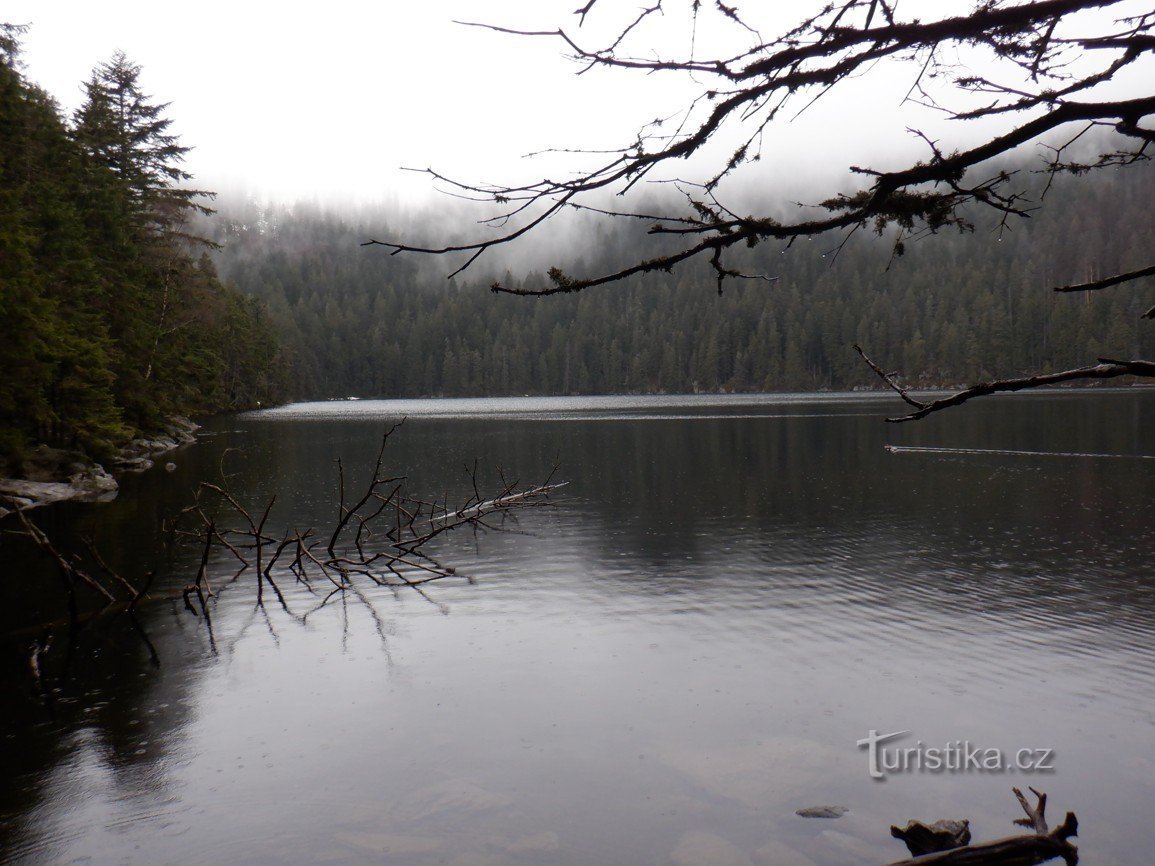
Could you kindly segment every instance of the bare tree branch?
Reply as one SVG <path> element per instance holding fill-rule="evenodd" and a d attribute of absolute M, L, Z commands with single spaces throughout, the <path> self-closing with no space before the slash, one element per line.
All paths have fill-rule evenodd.
<path fill-rule="evenodd" d="M 1036 0 L 1014 4 L 1001 0 L 977 0 L 969 14 L 926 19 L 898 18 L 895 4 L 866 0 L 832 3 L 772 40 L 757 38 L 752 46 L 732 55 L 706 59 L 645 57 L 627 51 L 650 17 L 664 11 L 660 0 L 635 11 L 603 48 L 587 48 L 565 29 L 530 31 L 479 23 L 469 25 L 509 35 L 557 39 L 585 70 L 594 66 L 687 75 L 701 90 L 687 101 L 686 128 L 669 137 L 643 128 L 629 145 L 608 152 L 611 159 L 573 179 L 506 187 L 457 183 L 430 169 L 426 170 L 450 190 L 498 203 L 518 202 L 518 207 L 500 220 L 523 212 L 527 222 L 478 241 L 438 247 L 387 240 L 367 241 L 400 252 L 466 255 L 457 275 L 492 248 L 520 240 L 567 207 L 591 207 L 582 199 L 605 192 L 624 193 L 661 165 L 694 156 L 727 127 L 754 121 L 756 131 L 704 186 L 710 190 L 759 154 L 754 141 L 792 97 L 818 98 L 878 60 L 891 57 L 917 59 L 922 69 L 912 90 L 927 76 L 949 79 L 958 92 L 990 95 L 990 103 L 949 113 L 961 121 L 1020 114 L 1024 121 L 968 150 L 935 156 L 897 171 L 851 170 L 874 177 L 871 187 L 821 201 L 831 217 L 785 224 L 765 217 L 719 219 L 716 215 L 656 214 L 652 233 L 693 238 L 677 250 L 603 274 L 567 275 L 559 269 L 550 272 L 551 285 L 517 289 L 497 284 L 494 291 L 530 295 L 570 293 L 673 267 L 704 253 L 721 279 L 740 275 L 723 263 L 723 254 L 736 245 L 807 236 L 869 224 L 880 231 L 891 222 L 912 231 L 917 223 L 931 230 L 967 224 L 960 210 L 970 202 L 1022 217 L 1031 210 L 1015 203 L 1021 194 L 1002 192 L 1009 175 L 978 185 L 963 181 L 968 170 L 1071 123 L 1110 124 L 1121 134 L 1145 144 L 1152 133 L 1139 122 L 1155 113 L 1155 94 L 1128 99 L 1076 101 L 1072 98 L 1112 79 L 1120 70 L 1155 51 L 1155 16 L 1139 16 L 1115 32 L 1072 33 L 1066 24 L 1085 11 L 1122 9 L 1121 0 Z M 943 58 L 942 48 L 952 45 L 985 51 L 1024 79 L 1022 85 L 997 83 L 993 76 L 960 74 Z M 736 9 L 719 2 L 702 9 L 739 28 L 746 39 L 758 32 Z M 1069 69 L 1073 55 L 1091 52 L 1103 61 L 1075 75 Z M 589 1 L 575 10 L 580 29 L 595 9 Z M 1077 168 L 1059 163 L 1057 153 L 1046 169 L 1052 173 Z M 601 210 L 609 218 L 635 218 L 629 211 Z"/>
<path fill-rule="evenodd" d="M 424 170 L 448 192 L 499 206 L 498 214 L 483 222 L 489 234 L 463 243 L 419 245 L 396 239 L 366 241 L 393 251 L 458 255 L 464 259 L 451 275 L 459 274 L 492 249 L 520 241 L 562 212 L 575 208 L 613 220 L 648 220 L 650 233 L 669 242 L 659 255 L 631 260 L 603 273 L 571 274 L 558 267 L 549 268 L 546 283 L 517 287 L 495 282 L 493 292 L 532 296 L 573 293 L 655 272 L 668 272 L 701 255 L 710 264 L 720 291 L 726 279 L 774 279 L 743 273 L 726 262 L 731 250 L 770 240 L 788 241 L 831 233 L 845 235 L 864 228 L 895 232 L 894 256 L 901 255 L 905 241 L 948 229 L 971 230 L 976 212 L 996 215 L 1000 231 L 1035 212 L 1055 176 L 1147 162 L 1155 148 L 1155 88 L 1139 74 L 1155 60 L 1155 10 L 1136 12 L 1123 0 L 973 0 L 967 12 L 916 17 L 890 0 L 834 0 L 771 38 L 763 38 L 748 6 L 743 14 L 722 2 L 689 4 L 685 25 L 691 35 L 689 56 L 668 54 L 647 39 L 654 17 L 669 14 L 659 0 L 623 12 L 599 46 L 585 29 L 591 16 L 614 15 L 609 6 L 589 0 L 574 10 L 577 26 L 533 31 L 477 23 L 469 25 L 508 36 L 555 40 L 582 72 L 596 67 L 684 78 L 688 92 L 673 133 L 662 129 L 662 120 L 644 125 L 620 147 L 595 151 L 561 150 L 591 159 L 575 175 L 506 186 L 455 181 L 432 169 Z M 995 130 L 968 147 L 951 149 L 920 130 L 910 130 L 927 146 L 927 155 L 898 168 L 849 165 L 847 188 L 812 203 L 816 210 L 797 220 L 745 214 L 723 204 L 726 188 L 740 181 L 744 167 L 760 158 L 763 138 L 796 102 L 804 110 L 881 61 L 908 61 L 918 73 L 905 98 L 937 109 L 960 124 Z M 856 347 L 866 364 L 915 411 L 894 421 L 913 420 L 983 395 L 1075 381 L 1154 375 L 1155 363 L 1146 360 L 1110 361 L 1063 371 L 982 383 L 924 404 Z M 990 165 L 1032 143 L 1044 149 L 1040 171 L 1048 181 L 1037 201 L 1031 200 L 1012 171 Z M 625 196 L 643 182 L 674 184 L 685 200 L 643 209 L 606 206 L 606 195 Z M 736 141 L 701 182 L 668 172 L 711 146 Z M 1117 136 L 1097 159 L 1080 160 L 1072 147 L 1089 131 L 1107 129 Z M 709 56 L 698 56 L 697 27 L 706 14 L 731 38 Z M 1153 266 L 1088 283 L 1056 287 L 1057 292 L 1094 291 L 1155 274 Z M 1130 91 L 1106 88 L 1125 73 L 1141 82 Z"/>
<path fill-rule="evenodd" d="M 898 423 L 920 419 L 938 411 L 960 405 L 974 398 L 1002 392 L 1010 392 L 1036 388 L 1078 380 L 1095 380 L 1129 376 L 1155 378 L 1155 362 L 1141 360 L 1125 361 L 1100 359 L 1098 364 L 1064 371 L 1018 378 L 996 380 L 971 386 L 952 395 L 923 404 L 916 411 L 904 416 L 888 418 L 887 422 Z M 898 390 L 889 377 L 863 355 L 865 359 L 887 384 Z M 907 402 L 918 406 L 916 401 L 911 400 L 900 390 Z"/>
<path fill-rule="evenodd" d="M 1155 275 L 1155 265 L 1145 268 L 1086 283 L 1055 287 L 1053 291 L 1062 293 L 1067 292 L 1090 291 L 1103 289 L 1145 277 Z"/>
<path fill-rule="evenodd" d="M 912 398 L 907 389 L 898 384 L 896 374 L 885 372 L 867 356 L 858 344 L 853 344 L 852 348 L 859 354 L 867 365 L 893 390 L 906 402 L 920 411 L 927 408 L 927 404 Z"/>

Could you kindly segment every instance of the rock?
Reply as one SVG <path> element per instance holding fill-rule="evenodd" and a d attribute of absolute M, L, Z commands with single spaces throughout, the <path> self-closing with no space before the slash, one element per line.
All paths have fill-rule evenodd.
<path fill-rule="evenodd" d="M 694 784 L 712 795 L 726 798 L 757 809 L 794 809 L 798 798 L 812 796 L 813 779 L 834 775 L 847 759 L 817 741 L 793 737 L 773 737 L 753 744 L 721 744 L 697 750 L 678 750 L 659 754 L 660 761 L 676 770 Z"/>
<path fill-rule="evenodd" d="M 80 452 L 40 445 L 33 449 L 19 468 L 22 477 L 18 479 L 0 479 L 0 518 L 15 510 L 36 507 L 62 501 L 103 502 L 116 498 L 119 488 L 117 482 L 104 468 Z M 164 434 L 153 439 L 137 438 L 128 443 L 111 463 L 120 472 L 142 472 L 154 466 L 152 457 L 195 441 L 194 432 L 200 427 L 186 418 L 174 415 L 164 429 Z M 171 472 L 177 467 L 169 462 L 165 468 Z"/>
<path fill-rule="evenodd" d="M 77 492 L 73 498 L 82 501 L 107 501 L 113 499 L 117 494 L 119 487 L 115 479 L 105 471 L 103 467 L 94 464 L 90 467 L 70 477 L 69 484 Z"/>
<path fill-rule="evenodd" d="M 395 803 L 391 811 L 392 817 L 398 820 L 415 822 L 435 817 L 443 817 L 449 814 L 461 815 L 481 812 L 510 806 L 513 802 L 512 798 L 483 788 L 465 779 L 452 779 L 423 787 L 404 796 Z"/>
<path fill-rule="evenodd" d="M 23 479 L 0 479 L 0 498 L 9 510 L 31 508 L 63 501 L 103 502 L 116 498 L 119 484 L 103 468 L 79 452 L 52 448 L 42 445 L 33 449 L 21 467 Z"/>
<path fill-rule="evenodd" d="M 31 507 L 35 504 L 34 499 L 17 495 L 0 494 L 0 496 L 11 506 L 13 510 L 18 510 Z"/>
<path fill-rule="evenodd" d="M 754 852 L 753 859 L 758 866 L 817 866 L 813 860 L 790 846 L 776 840 L 770 840 Z"/>
<path fill-rule="evenodd" d="M 905 828 L 891 827 L 892 836 L 904 841 L 911 855 L 915 857 L 925 854 L 948 850 L 968 845 L 971 840 L 969 821 L 965 820 L 940 820 L 928 825 L 915 821 L 910 821 Z"/>
<path fill-rule="evenodd" d="M 190 444 L 195 441 L 195 431 L 201 427 L 183 416 L 171 416 L 163 429 L 167 436 L 179 444 Z"/>
<path fill-rule="evenodd" d="M 809 818 L 836 819 L 841 817 L 849 811 L 848 807 L 842 806 L 814 806 L 797 809 L 796 814 L 802 817 Z"/>
<path fill-rule="evenodd" d="M 92 502 L 108 501 L 116 497 L 118 490 L 117 482 L 99 466 L 94 466 L 92 471 L 77 474 L 67 483 L 23 480 L 19 479 L 0 479 L 0 497 L 9 509 L 19 509 L 32 508 L 69 500 Z"/>
<path fill-rule="evenodd" d="M 20 509 L 61 501 L 70 498 L 73 492 L 69 484 L 58 482 L 50 482 L 15 479 L 0 479 L 0 494 L 10 506 Z"/>
<path fill-rule="evenodd" d="M 400 858 L 436 852 L 444 846 L 444 841 L 436 837 L 364 832 L 362 833 L 339 833 L 333 838 L 341 844 L 369 854 L 384 857 Z"/>
<path fill-rule="evenodd" d="M 177 469 L 177 465 L 173 462 L 167 462 L 164 467 L 165 471 L 171 473 Z"/>
<path fill-rule="evenodd" d="M 817 846 L 825 846 L 832 851 L 839 851 L 839 859 L 847 859 L 853 862 L 870 863 L 884 863 L 892 860 L 890 849 L 880 841 L 870 842 L 850 834 L 828 829 L 821 832 L 818 837 Z M 823 847 L 815 847 L 816 856 Z"/>
<path fill-rule="evenodd" d="M 748 855 L 728 840 L 709 832 L 701 831 L 689 831 L 682 836 L 670 857 L 670 861 L 677 866 L 755 866 Z"/>
<path fill-rule="evenodd" d="M 512 853 L 547 852 L 552 852 L 560 849 L 560 840 L 558 834 L 552 831 L 543 831 L 538 833 L 521 837 L 513 841 L 506 846 L 506 850 Z"/>
<path fill-rule="evenodd" d="M 136 473 L 145 471 L 149 469 L 154 465 L 153 461 L 143 456 L 126 458 L 119 458 L 113 462 L 116 468 L 122 472 L 129 472 Z"/>
<path fill-rule="evenodd" d="M 31 451 L 20 467 L 21 479 L 26 481 L 59 483 L 72 476 L 96 465 L 93 461 L 81 452 L 55 448 L 44 445 L 39 445 Z"/>
<path fill-rule="evenodd" d="M 174 416 L 169 418 L 161 433 L 152 438 L 136 438 L 122 448 L 114 463 L 120 470 L 134 472 L 143 471 L 153 465 L 152 458 L 187 444 L 195 442 L 195 433 L 200 427 L 188 419 L 180 416 Z"/>
<path fill-rule="evenodd" d="M 168 417 L 168 425 L 165 430 L 173 430 L 186 433 L 190 435 L 202 427 L 185 416 L 173 415 Z"/>
<path fill-rule="evenodd" d="M 167 436 L 159 436 L 151 441 L 150 446 L 153 453 L 163 453 L 177 448 L 179 444 L 175 439 Z"/>
<path fill-rule="evenodd" d="M 508 858 L 494 853 L 475 851 L 468 851 L 457 854 L 448 862 L 448 866 L 506 866 L 509 862 Z"/>

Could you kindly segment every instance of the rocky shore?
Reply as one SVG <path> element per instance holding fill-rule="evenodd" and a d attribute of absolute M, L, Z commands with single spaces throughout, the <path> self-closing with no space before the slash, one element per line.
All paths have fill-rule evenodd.
<path fill-rule="evenodd" d="M 63 501 L 100 502 L 114 500 L 120 487 L 112 474 L 85 454 L 41 445 L 32 451 L 22 466 L 21 478 L 0 478 L 0 518 L 13 511 L 37 507 Z M 194 442 L 198 425 L 185 417 L 173 416 L 157 436 L 150 438 L 140 438 L 130 441 L 110 463 L 114 473 L 139 472 L 152 468 L 157 458 L 184 445 Z"/>

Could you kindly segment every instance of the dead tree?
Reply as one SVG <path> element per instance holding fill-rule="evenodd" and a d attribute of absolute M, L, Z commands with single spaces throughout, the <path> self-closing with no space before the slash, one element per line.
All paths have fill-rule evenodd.
<path fill-rule="evenodd" d="M 463 256 L 458 274 L 490 249 L 518 241 L 564 210 L 586 210 L 609 220 L 643 221 L 675 246 L 672 251 L 604 273 L 570 274 L 553 267 L 548 284 L 521 288 L 495 283 L 491 290 L 522 295 L 571 293 L 673 268 L 701 256 L 710 262 L 720 293 L 726 280 L 747 277 L 726 262 L 729 251 L 773 239 L 788 241 L 832 233 L 847 236 L 863 229 L 890 235 L 897 256 L 909 241 L 949 228 L 970 229 L 975 211 L 992 212 L 1002 227 L 1037 208 L 1016 172 L 991 167 L 993 162 L 1031 144 L 1042 149 L 1039 171 L 1048 177 L 1149 161 L 1155 136 L 1152 61 L 1155 50 L 1155 9 L 1124 0 L 975 0 L 967 15 L 937 15 L 932 3 L 913 9 L 890 0 L 836 0 L 771 37 L 771 4 L 728 5 L 721 1 L 651 0 L 641 7 L 585 0 L 570 27 L 531 31 L 481 24 L 472 25 L 513 37 L 554 40 L 583 72 L 595 68 L 677 77 L 687 85 L 683 111 L 645 126 L 617 149 L 575 152 L 595 163 L 563 179 L 507 185 L 458 181 L 432 168 L 420 169 L 450 193 L 488 203 L 497 209 L 484 236 L 461 244 L 423 246 L 395 239 L 366 241 L 394 251 Z M 878 61 L 908 62 L 912 84 L 906 98 L 939 111 L 962 125 L 1000 125 L 976 145 L 954 149 L 917 131 L 926 155 L 898 168 L 850 167 L 847 187 L 813 203 L 821 215 L 795 220 L 742 214 L 726 203 L 729 192 L 748 178 L 747 166 L 760 158 L 764 142 L 783 133 L 782 123 L 855 76 L 867 75 Z M 1152 377 L 1155 364 L 1135 359 L 986 383 L 945 401 L 916 406 L 912 419 L 987 393 L 1120 375 Z M 685 201 L 653 212 L 601 207 L 606 194 L 624 196 L 646 180 L 675 186 Z M 700 177 L 682 178 L 675 169 L 716 141 L 734 143 L 732 152 Z M 685 14 L 683 54 L 653 43 L 651 25 Z M 1096 128 L 1114 131 L 1118 145 L 1094 158 L 1074 157 L 1076 141 Z M 1087 283 L 1054 288 L 1059 292 L 1094 292 L 1155 275 L 1154 265 Z M 1143 69 L 1137 93 L 1104 95 L 1101 86 Z M 707 25 L 716 53 L 703 55 L 697 33 Z"/>

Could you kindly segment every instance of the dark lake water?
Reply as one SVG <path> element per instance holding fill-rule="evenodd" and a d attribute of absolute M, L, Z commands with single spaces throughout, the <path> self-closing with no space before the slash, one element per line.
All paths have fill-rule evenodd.
<path fill-rule="evenodd" d="M 1155 392 L 1135 390 L 994 398 L 908 426 L 882 423 L 898 402 L 865 396 L 523 399 L 308 404 L 207 421 L 200 442 L 173 457 L 179 468 L 124 479 L 120 499 L 104 506 L 65 506 L 36 516 L 59 539 L 86 533 L 132 581 L 156 565 L 155 597 L 190 582 L 201 554 L 191 546 L 165 556 L 155 541 L 162 519 L 188 504 L 194 486 L 224 464 L 246 502 L 278 496 L 270 527 L 332 525 L 336 458 L 362 476 L 386 425 L 408 416 L 385 453 L 413 492 L 464 500 L 471 486 L 463 467 L 479 459 L 482 489 L 498 486 L 498 472 L 534 483 L 560 463 L 556 508 L 523 511 L 513 532 L 455 533 L 436 554 L 477 580 L 446 579 L 418 593 L 365 586 L 319 605 L 317 597 L 283 580 L 288 608 L 255 605 L 254 583 L 244 574 L 215 601 L 212 634 L 177 602 L 161 600 L 90 622 L 70 642 L 58 579 L 9 535 L 0 540 L 3 717 L 0 721 L 0 863 L 669 864 L 884 864 L 906 854 L 887 829 L 910 819 L 969 818 L 976 840 L 1008 835 L 1018 808 L 1010 787 L 1029 783 L 1049 794 L 1052 820 L 1076 811 L 1085 865 L 1149 862 L 1155 801 L 1155 458 Z M 872 779 L 862 740 L 871 732 L 910 732 L 887 746 L 1048 751 L 1049 771 L 905 770 Z M 56 619 L 43 667 L 49 702 L 33 693 L 27 648 Z M 837 820 L 798 817 L 797 808 L 848 806 Z"/>

